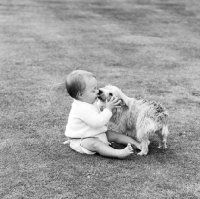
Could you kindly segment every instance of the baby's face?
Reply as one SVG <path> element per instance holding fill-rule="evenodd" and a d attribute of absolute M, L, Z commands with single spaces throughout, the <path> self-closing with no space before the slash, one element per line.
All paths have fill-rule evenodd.
<path fill-rule="evenodd" d="M 87 78 L 85 79 L 86 87 L 84 91 L 82 93 L 82 99 L 80 99 L 84 102 L 86 102 L 92 104 L 97 100 L 98 94 L 97 82 L 96 78 L 92 77 L 91 78 Z"/>

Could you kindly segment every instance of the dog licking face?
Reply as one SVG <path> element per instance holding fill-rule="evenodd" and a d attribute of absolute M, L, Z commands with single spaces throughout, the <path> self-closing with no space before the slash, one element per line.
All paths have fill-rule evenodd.
<path fill-rule="evenodd" d="M 99 89 L 99 98 L 104 107 L 107 99 L 108 101 L 113 95 L 122 101 L 121 108 L 113 110 L 113 114 L 110 120 L 114 128 L 118 133 L 127 134 L 130 136 L 136 137 L 141 143 L 142 149 L 139 155 L 146 155 L 148 152 L 148 146 L 150 142 L 149 139 L 150 135 L 154 134 L 154 133 L 158 135 L 159 139 L 159 148 L 167 148 L 166 144 L 167 140 L 168 130 L 168 113 L 164 106 L 158 103 L 154 102 L 149 102 L 145 100 L 137 100 L 133 98 L 130 98 L 126 95 L 118 88 L 110 85 Z"/>

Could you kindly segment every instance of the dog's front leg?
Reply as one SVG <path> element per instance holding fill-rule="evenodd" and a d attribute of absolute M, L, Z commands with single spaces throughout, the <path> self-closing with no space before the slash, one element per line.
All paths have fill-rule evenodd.
<path fill-rule="evenodd" d="M 142 146 L 141 152 L 138 153 L 138 155 L 143 156 L 143 155 L 147 155 L 148 151 L 148 146 L 150 142 L 147 140 L 145 140 L 141 142 L 141 148 Z"/>
<path fill-rule="evenodd" d="M 147 155 L 148 151 L 149 151 L 148 147 L 150 143 L 150 142 L 147 135 L 145 133 L 143 137 L 139 137 L 139 141 L 141 141 L 141 150 L 138 154 L 138 155 L 143 156 L 143 155 Z M 138 130 L 137 135 L 141 135 L 141 131 L 140 133 Z"/>

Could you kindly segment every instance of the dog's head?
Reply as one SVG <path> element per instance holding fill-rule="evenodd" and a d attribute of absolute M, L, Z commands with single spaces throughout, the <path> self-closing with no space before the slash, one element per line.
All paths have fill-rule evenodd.
<path fill-rule="evenodd" d="M 118 98 L 121 102 L 119 105 L 120 106 L 124 106 L 125 104 L 123 99 L 122 98 L 122 92 L 118 87 L 110 85 L 104 87 L 99 89 L 98 98 L 99 98 L 101 102 L 105 103 L 107 99 L 109 101 L 112 96 L 113 98 L 113 96 Z"/>
<path fill-rule="evenodd" d="M 111 123 L 116 125 L 120 123 L 120 119 L 123 114 L 128 110 L 128 106 L 125 102 L 125 94 L 123 94 L 121 90 L 117 87 L 115 86 L 109 85 L 99 89 L 99 93 L 98 97 L 100 100 L 100 107 L 102 111 L 104 109 L 106 104 L 106 100 L 109 101 L 112 96 L 116 97 L 121 101 L 118 107 L 114 108 L 112 111 L 113 114 L 110 120 Z"/>

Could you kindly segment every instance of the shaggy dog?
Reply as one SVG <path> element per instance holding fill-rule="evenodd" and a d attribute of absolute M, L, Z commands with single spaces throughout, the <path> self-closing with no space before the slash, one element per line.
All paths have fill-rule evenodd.
<path fill-rule="evenodd" d="M 115 86 L 110 85 L 99 89 L 99 97 L 102 107 L 105 106 L 106 98 L 109 102 L 109 100 L 112 96 L 116 96 L 122 101 L 120 107 L 113 110 L 113 114 L 110 120 L 111 125 L 116 132 L 129 135 L 130 136 L 135 136 L 141 143 L 141 150 L 137 155 L 146 155 L 148 152 L 148 145 L 150 144 L 149 137 L 151 134 L 156 133 L 159 137 L 159 144 L 158 148 L 162 148 L 166 149 L 167 147 L 166 143 L 167 139 L 168 131 L 168 114 L 166 109 L 160 104 L 154 102 L 150 102 L 143 100 L 137 100 L 133 98 L 130 98 L 123 93 L 120 89 Z"/>

